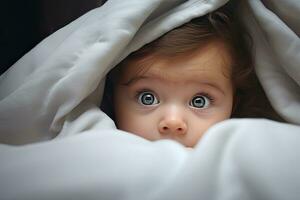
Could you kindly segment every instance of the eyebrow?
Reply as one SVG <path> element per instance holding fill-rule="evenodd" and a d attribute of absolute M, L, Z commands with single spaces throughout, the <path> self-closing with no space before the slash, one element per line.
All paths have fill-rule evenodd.
<path fill-rule="evenodd" d="M 131 78 L 126 82 L 121 85 L 128 86 L 128 87 L 130 86 L 141 80 L 149 79 L 153 79 L 166 80 L 165 78 L 158 76 L 136 76 Z M 222 93 L 224 96 L 225 94 L 225 93 L 221 87 L 217 84 L 211 81 L 200 81 L 196 79 L 191 79 L 193 80 L 188 80 L 186 81 L 194 82 L 198 84 L 203 84 L 208 85 L 216 89 Z"/>
<path fill-rule="evenodd" d="M 140 80 L 152 78 L 153 78 L 155 77 L 143 76 L 136 76 L 131 78 L 126 82 L 121 85 L 128 86 L 132 85 Z"/>

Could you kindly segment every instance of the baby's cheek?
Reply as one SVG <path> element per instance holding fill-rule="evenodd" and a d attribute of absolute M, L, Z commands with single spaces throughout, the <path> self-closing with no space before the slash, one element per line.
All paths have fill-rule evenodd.
<path fill-rule="evenodd" d="M 209 119 L 205 119 L 194 121 L 194 123 L 191 123 L 189 128 L 188 138 L 186 146 L 194 147 L 201 139 L 205 134 L 207 130 L 217 123 L 221 121 L 223 121 L 219 118 L 211 118 Z"/>
<path fill-rule="evenodd" d="M 132 115 L 128 115 L 126 118 L 122 118 L 125 119 L 120 123 L 118 128 L 125 131 L 130 132 L 136 135 L 140 136 L 149 140 L 154 140 L 158 139 L 157 130 L 155 130 L 155 124 L 148 119 L 144 118 L 141 116 Z"/>
<path fill-rule="evenodd" d="M 154 140 L 159 139 L 158 137 L 155 122 L 154 124 L 151 120 L 147 119 L 139 118 L 141 119 L 136 120 L 135 125 L 134 133 L 149 140 Z"/>
<path fill-rule="evenodd" d="M 193 146 L 199 141 L 200 141 L 203 136 L 208 128 L 210 127 L 208 126 L 205 124 L 205 125 L 194 127 L 192 131 L 188 133 L 192 134 L 188 137 L 190 138 L 189 141 L 189 145 L 186 146 Z"/>
<path fill-rule="evenodd" d="M 158 138 L 156 133 L 151 131 L 152 130 L 139 129 L 135 129 L 137 130 L 134 130 L 130 133 L 132 133 L 148 140 L 153 141 L 160 139 Z"/>

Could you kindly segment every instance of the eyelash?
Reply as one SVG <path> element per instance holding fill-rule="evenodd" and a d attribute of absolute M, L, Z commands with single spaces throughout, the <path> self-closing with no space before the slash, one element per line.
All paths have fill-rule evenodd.
<path fill-rule="evenodd" d="M 207 97 L 210 101 L 211 104 L 214 104 L 215 99 L 209 94 L 205 92 L 199 92 L 201 93 L 197 93 L 197 94 L 193 96 L 198 96 L 199 95 Z"/>
<path fill-rule="evenodd" d="M 197 93 L 197 94 L 193 96 L 197 96 L 199 95 L 204 96 L 209 99 L 211 104 L 213 105 L 215 101 L 215 99 L 213 96 L 206 92 L 199 92 L 201 93 Z M 140 94 L 144 92 L 150 92 L 155 94 L 152 90 L 148 89 L 140 89 L 142 90 L 137 90 L 134 96 L 137 101 L 138 99 Z"/>
<path fill-rule="evenodd" d="M 140 94 L 144 92 L 150 92 L 156 94 L 156 93 L 149 89 L 140 89 L 142 90 L 138 90 L 136 91 L 134 96 L 136 100 L 138 99 Z"/>

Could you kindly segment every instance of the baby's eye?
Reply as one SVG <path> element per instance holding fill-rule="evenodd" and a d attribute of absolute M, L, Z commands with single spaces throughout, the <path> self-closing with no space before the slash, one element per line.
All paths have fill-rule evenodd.
<path fill-rule="evenodd" d="M 190 102 L 189 105 L 196 108 L 202 109 L 206 108 L 210 105 L 211 101 L 210 103 L 211 100 L 207 97 L 203 95 L 198 95 L 194 97 L 193 98 Z"/>
<path fill-rule="evenodd" d="M 146 106 L 151 105 L 158 104 L 159 102 L 155 95 L 151 92 L 147 92 L 149 91 L 145 92 L 142 92 L 138 94 L 138 102 L 143 105 L 148 105 Z"/>

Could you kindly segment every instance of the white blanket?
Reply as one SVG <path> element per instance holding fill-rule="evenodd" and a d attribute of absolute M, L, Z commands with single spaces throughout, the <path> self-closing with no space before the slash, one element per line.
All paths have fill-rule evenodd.
<path fill-rule="evenodd" d="M 262 119 L 233 119 L 222 122 L 210 128 L 194 149 L 187 149 L 174 141 L 166 140 L 151 142 L 137 136 L 117 130 L 112 120 L 103 113 L 99 108 L 106 73 L 130 53 L 163 34 L 195 17 L 203 15 L 225 4 L 226 0 L 109 0 L 105 5 L 89 12 L 47 38 L 29 52 L 0 77 L 0 185 L 0 199 L 105 199 L 150 199 L 166 200 L 171 199 L 244 199 L 299 199 L 300 177 L 300 39 L 300 2 L 296 0 L 245 0 L 239 11 L 254 40 L 255 67 L 260 80 L 274 108 L 288 123 L 280 123 Z"/>

